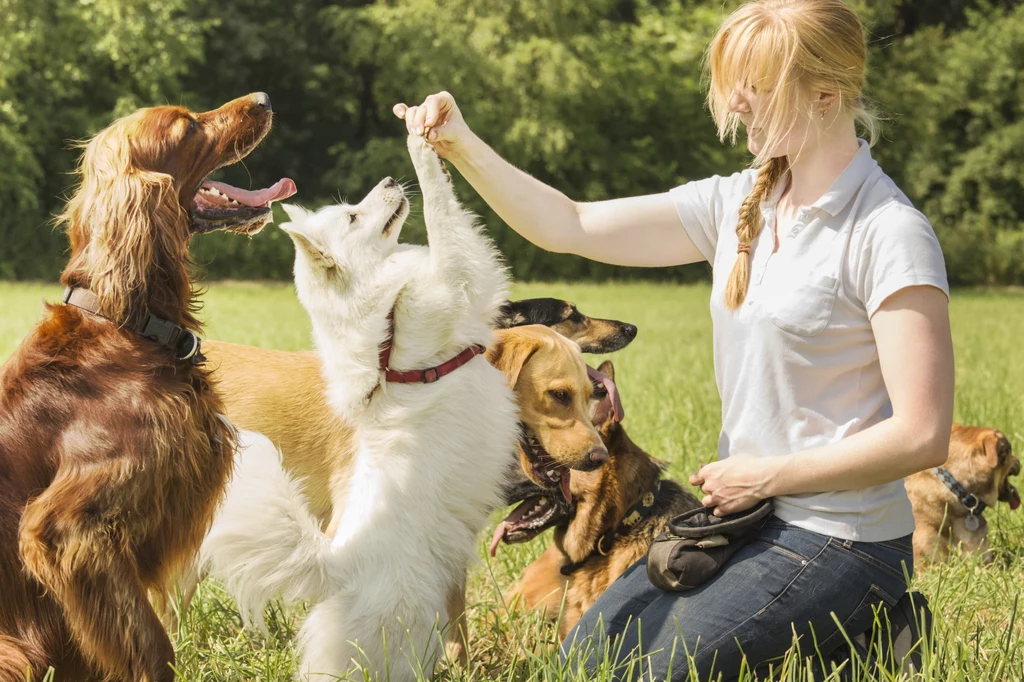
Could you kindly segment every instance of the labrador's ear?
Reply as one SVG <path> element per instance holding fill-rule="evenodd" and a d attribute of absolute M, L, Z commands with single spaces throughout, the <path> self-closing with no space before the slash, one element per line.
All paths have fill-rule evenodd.
<path fill-rule="evenodd" d="M 515 329 L 500 330 L 497 335 L 497 341 L 486 350 L 486 358 L 491 364 L 505 375 L 510 387 L 515 388 L 523 367 L 529 360 L 543 345 L 542 338 L 520 332 Z"/>

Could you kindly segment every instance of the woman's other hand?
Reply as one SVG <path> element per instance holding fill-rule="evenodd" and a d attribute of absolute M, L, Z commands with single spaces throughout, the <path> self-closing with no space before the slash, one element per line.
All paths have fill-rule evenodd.
<path fill-rule="evenodd" d="M 392 109 L 396 116 L 405 120 L 409 134 L 425 136 L 441 158 L 450 158 L 460 153 L 462 149 L 462 143 L 471 132 L 466 124 L 453 96 L 445 90 L 428 96 L 422 104 L 410 107 L 403 103 L 396 104 Z"/>

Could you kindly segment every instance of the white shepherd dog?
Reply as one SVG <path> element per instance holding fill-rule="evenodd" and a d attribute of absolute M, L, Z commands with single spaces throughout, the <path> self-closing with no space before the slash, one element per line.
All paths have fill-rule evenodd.
<path fill-rule="evenodd" d="M 263 435 L 242 432 L 238 469 L 201 553 L 202 566 L 226 582 L 244 614 L 261 622 L 262 608 L 269 599 L 310 600 L 314 603 L 300 634 L 303 677 L 343 676 L 355 669 L 397 682 L 430 676 L 440 642 L 439 634 L 458 613 L 446 613 L 446 599 L 462 592 L 467 566 L 475 559 L 476 538 L 487 522 L 489 512 L 502 504 L 500 489 L 519 435 L 515 398 L 502 373 L 477 354 L 490 343 L 499 306 L 508 300 L 509 277 L 499 255 L 470 212 L 460 207 L 443 164 L 426 141 L 414 136 L 407 141 L 422 192 L 429 247 L 397 244 L 409 208 L 402 188 L 388 177 L 359 204 L 328 206 L 314 213 L 286 204 L 291 222 L 281 225 L 296 244 L 295 281 L 299 299 L 309 313 L 333 409 L 357 430 L 358 450 L 346 491 L 336 502 L 337 530 L 328 538 L 309 511 L 296 482 L 282 469 L 279 451 Z"/>

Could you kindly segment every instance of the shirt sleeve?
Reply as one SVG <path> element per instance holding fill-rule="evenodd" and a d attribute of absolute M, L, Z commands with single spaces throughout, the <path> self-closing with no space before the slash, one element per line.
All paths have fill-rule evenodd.
<path fill-rule="evenodd" d="M 859 275 L 859 295 L 869 318 L 874 314 L 885 300 L 901 289 L 913 286 L 928 285 L 937 287 L 949 298 L 949 289 L 943 253 L 931 224 L 923 214 L 912 207 L 897 202 L 883 209 L 869 222 L 861 248 L 861 263 Z"/>
<path fill-rule="evenodd" d="M 737 209 L 751 189 L 757 171 L 746 170 L 729 176 L 713 176 L 709 178 L 689 182 L 674 188 L 670 192 L 684 229 L 706 260 L 713 263 L 719 232 L 723 221 L 730 212 L 730 208 Z"/>

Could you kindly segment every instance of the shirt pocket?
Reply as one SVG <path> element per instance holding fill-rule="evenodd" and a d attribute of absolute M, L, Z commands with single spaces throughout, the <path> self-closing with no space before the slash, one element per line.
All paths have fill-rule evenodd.
<path fill-rule="evenodd" d="M 798 336 L 813 336 L 822 332 L 829 325 L 837 295 L 839 281 L 835 276 L 792 273 L 797 275 L 769 286 L 768 295 L 763 303 L 767 317 L 781 330 Z"/>

